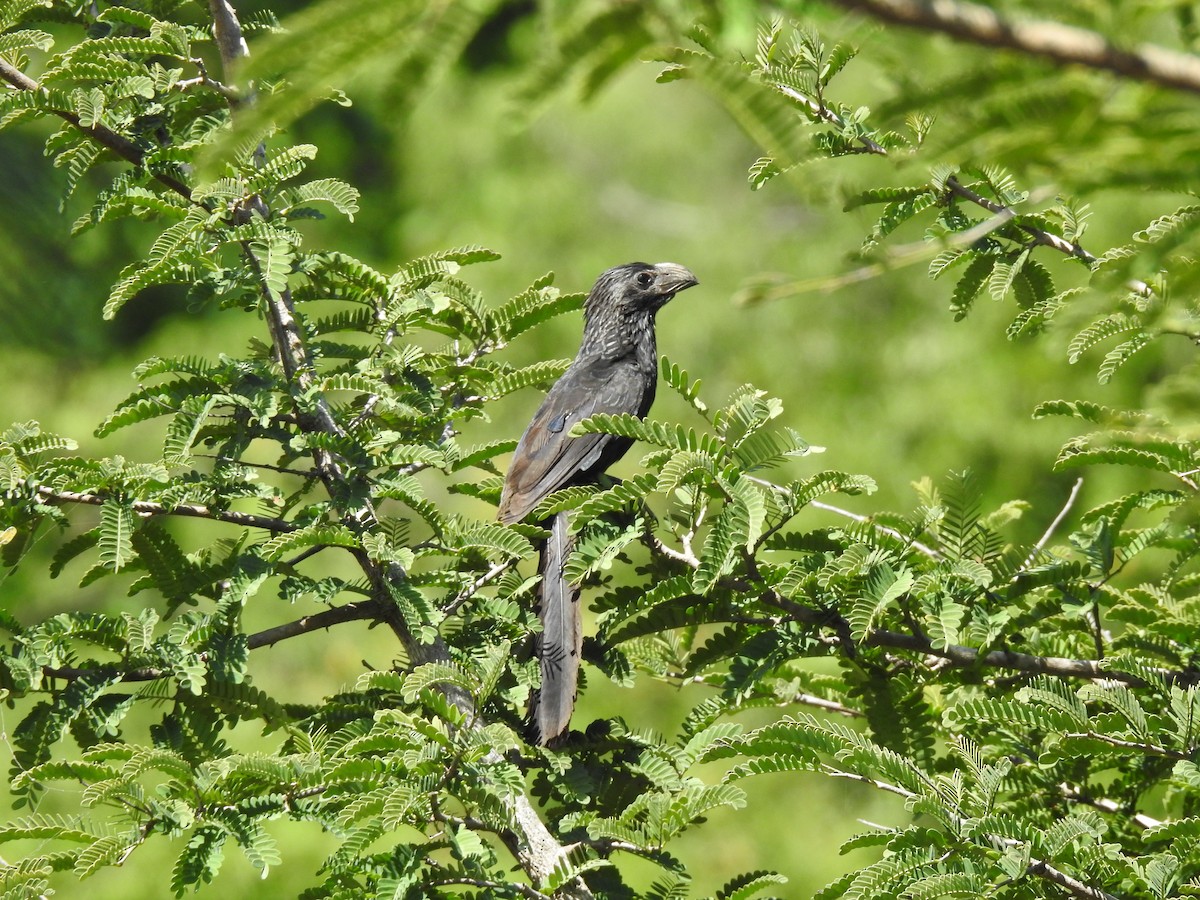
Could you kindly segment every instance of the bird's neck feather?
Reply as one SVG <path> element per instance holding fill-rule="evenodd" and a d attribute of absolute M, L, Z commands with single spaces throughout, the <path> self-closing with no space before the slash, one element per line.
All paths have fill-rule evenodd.
<path fill-rule="evenodd" d="M 627 315 L 613 315 L 590 317 L 586 323 L 579 355 L 595 356 L 611 362 L 627 359 L 635 360 L 640 368 L 655 372 L 658 366 L 653 314 L 642 311 Z"/>

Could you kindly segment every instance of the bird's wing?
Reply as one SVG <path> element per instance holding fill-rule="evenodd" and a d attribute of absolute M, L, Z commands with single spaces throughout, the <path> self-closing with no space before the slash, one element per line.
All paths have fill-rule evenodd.
<path fill-rule="evenodd" d="M 572 367 L 551 389 L 521 439 L 506 477 L 499 510 L 500 521 L 507 523 L 519 521 L 545 497 L 567 485 L 578 474 L 591 470 L 614 441 L 625 441 L 608 434 L 569 435 L 572 426 L 581 420 L 597 413 L 639 413 L 648 389 L 645 378 L 632 364 L 597 367 Z"/>

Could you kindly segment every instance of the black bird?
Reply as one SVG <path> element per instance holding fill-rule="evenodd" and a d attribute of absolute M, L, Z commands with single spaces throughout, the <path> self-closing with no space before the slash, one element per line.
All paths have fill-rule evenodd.
<path fill-rule="evenodd" d="M 655 334 L 655 314 L 680 291 L 699 283 L 691 272 L 679 264 L 634 262 L 607 270 L 598 279 L 585 301 L 585 324 L 580 348 L 574 362 L 553 386 L 521 438 L 506 477 L 499 506 L 499 520 L 507 524 L 522 520 L 544 497 L 566 486 L 591 483 L 628 450 L 632 439 L 604 434 L 570 435 L 573 424 L 596 413 L 646 415 L 655 397 L 658 367 Z M 562 570 L 571 549 L 568 513 L 560 512 L 550 520 L 551 536 L 541 550 L 539 613 L 543 630 L 537 648 L 541 670 L 541 687 L 529 710 L 537 742 L 547 745 L 566 731 L 574 705 L 582 641 L 582 613 L 579 603 L 579 586 L 567 583 Z"/>

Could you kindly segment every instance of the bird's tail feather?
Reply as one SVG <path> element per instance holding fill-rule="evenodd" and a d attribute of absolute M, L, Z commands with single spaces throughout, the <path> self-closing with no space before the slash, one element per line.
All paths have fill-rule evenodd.
<path fill-rule="evenodd" d="M 551 523 L 551 534 L 542 550 L 540 569 L 541 578 L 539 612 L 542 628 L 537 648 L 541 671 L 541 687 L 531 704 L 531 718 L 538 743 L 545 745 L 557 738 L 567 730 L 575 702 L 582 645 L 582 616 L 579 587 L 568 582 L 562 571 L 573 545 L 569 532 L 569 517 L 565 511 L 556 514 Z"/>

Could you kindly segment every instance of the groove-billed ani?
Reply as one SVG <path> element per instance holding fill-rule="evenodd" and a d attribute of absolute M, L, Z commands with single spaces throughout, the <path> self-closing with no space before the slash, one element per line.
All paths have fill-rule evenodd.
<path fill-rule="evenodd" d="M 699 283 L 690 270 L 673 263 L 650 264 L 635 262 L 609 269 L 601 275 L 585 301 L 585 323 L 580 349 L 573 363 L 551 389 L 519 442 L 506 478 L 499 507 L 499 520 L 508 524 L 522 519 L 547 495 L 566 486 L 592 482 L 628 450 L 632 440 L 607 434 L 570 435 L 573 424 L 597 413 L 646 415 L 654 399 L 658 367 L 654 325 L 656 312 L 678 292 Z M 537 741 L 546 745 L 566 731 L 574 705 L 582 641 L 579 586 L 567 583 L 562 570 L 571 549 L 568 513 L 560 512 L 550 520 L 551 535 L 541 550 L 539 612 L 543 630 L 538 642 L 542 687 L 533 700 L 530 714 Z"/>

